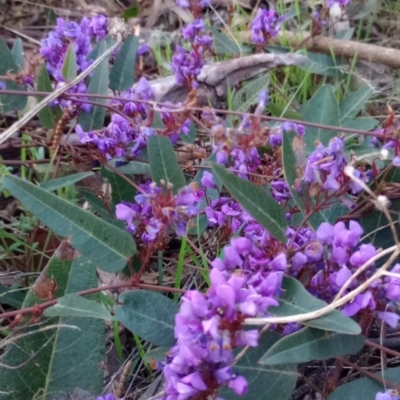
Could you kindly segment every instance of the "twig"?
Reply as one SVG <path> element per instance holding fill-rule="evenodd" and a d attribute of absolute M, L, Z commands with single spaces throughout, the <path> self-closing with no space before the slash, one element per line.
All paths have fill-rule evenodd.
<path fill-rule="evenodd" d="M 360 372 L 360 373 L 369 377 L 385 385 L 389 386 L 394 389 L 400 390 L 400 385 L 397 384 L 389 381 L 372 373 L 365 369 L 341 357 L 337 357 L 337 359 L 341 361 L 342 363 L 351 367 L 355 369 Z"/>
<path fill-rule="evenodd" d="M 385 270 L 390 267 L 392 263 L 398 256 L 400 252 L 397 246 L 391 246 L 393 253 L 383 266 L 368 279 L 355 289 L 345 296 L 318 310 L 306 313 L 289 316 L 281 317 L 255 318 L 248 318 L 243 322 L 248 325 L 264 325 L 268 323 L 275 324 L 295 322 L 299 323 L 315 319 L 323 316 L 354 299 L 354 297 L 366 290 L 374 281 L 384 274 Z M 379 257 L 382 257 L 381 253 Z"/>
<path fill-rule="evenodd" d="M 112 46 L 101 55 L 85 70 L 69 83 L 61 87 L 50 94 L 46 97 L 31 110 L 24 115 L 21 119 L 17 121 L 7 129 L 0 135 L 0 144 L 3 143 L 16 132 L 24 126 L 39 112 L 51 102 L 83 80 L 87 76 L 105 59 L 117 49 L 122 42 L 122 38 L 118 38 L 115 44 Z"/>

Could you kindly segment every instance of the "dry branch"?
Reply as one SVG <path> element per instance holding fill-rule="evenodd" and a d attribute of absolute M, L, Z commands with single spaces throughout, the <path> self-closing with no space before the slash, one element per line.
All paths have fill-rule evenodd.
<path fill-rule="evenodd" d="M 288 42 L 290 46 L 295 47 L 300 45 L 310 51 L 328 54 L 332 54 L 332 52 L 337 56 L 352 58 L 356 55 L 358 60 L 362 60 L 385 65 L 394 68 L 400 68 L 400 50 L 347 40 L 336 39 L 322 36 L 316 36 L 312 37 L 308 34 L 297 34 L 290 32 L 280 32 L 277 38 L 272 39 L 271 43 L 279 45 L 283 42 Z M 238 33 L 238 38 L 243 42 L 252 42 L 250 31 Z"/>

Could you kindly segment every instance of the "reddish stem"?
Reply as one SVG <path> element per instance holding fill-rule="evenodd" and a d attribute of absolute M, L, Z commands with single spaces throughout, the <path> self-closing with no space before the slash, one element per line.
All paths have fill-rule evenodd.
<path fill-rule="evenodd" d="M 81 291 L 76 293 L 78 295 L 83 296 L 95 293 L 100 291 L 113 290 L 123 288 L 136 288 L 152 290 L 156 290 L 165 292 L 186 293 L 186 290 L 177 288 L 173 288 L 142 283 L 136 282 L 132 282 L 114 284 L 101 287 L 92 288 Z M 39 309 L 42 311 L 47 308 L 57 303 L 59 299 L 54 299 L 46 302 L 29 307 L 18 310 L 11 311 L 0 313 L 0 320 L 26 314 L 31 313 Z"/>

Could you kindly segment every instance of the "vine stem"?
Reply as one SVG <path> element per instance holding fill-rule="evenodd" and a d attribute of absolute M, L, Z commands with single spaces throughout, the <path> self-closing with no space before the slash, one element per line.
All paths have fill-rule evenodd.
<path fill-rule="evenodd" d="M 40 102 L 32 109 L 28 112 L 21 118 L 3 132 L 0 136 L 0 144 L 4 143 L 10 137 L 24 126 L 39 112 L 51 102 L 53 101 L 80 82 L 87 76 L 105 59 L 110 55 L 119 47 L 122 42 L 122 38 L 118 38 L 115 44 L 113 45 L 106 51 L 101 55 L 86 69 L 82 72 L 74 79 L 70 82 L 51 93 Z"/>
<path fill-rule="evenodd" d="M 330 131 L 334 130 L 350 134 L 359 134 L 367 136 L 378 136 L 383 139 L 392 139 L 394 135 L 382 134 L 379 133 L 350 128 L 334 126 L 285 118 L 262 115 L 257 115 L 253 113 L 248 113 L 219 109 L 213 110 L 218 114 L 230 115 L 242 117 L 245 114 L 251 117 L 255 117 L 265 121 L 286 122 L 302 124 L 302 125 Z M 81 97 L 103 99 L 110 99 L 128 102 L 133 100 L 119 96 L 82 93 L 47 92 L 29 91 L 31 92 L 4 89 L 0 90 L 0 94 L 20 95 L 31 96 L 45 96 L 51 94 L 56 96 L 54 97 L 64 97 L 68 98 L 72 97 L 77 98 Z M 166 111 L 157 107 L 167 107 L 169 113 L 180 113 L 190 111 L 194 111 L 201 112 L 205 110 L 201 107 L 179 106 L 151 100 L 147 100 L 135 99 L 135 102 L 146 104 L 152 106 L 154 111 L 161 112 Z M 25 122 L 24 117 L 17 122 L 23 121 L 24 125 L 34 116 L 30 116 Z M 5 138 L 2 142 L 2 137 L 0 134 L 0 144 L 4 142 Z M 13 127 L 13 125 L 3 133 L 3 134 Z M 95 104 L 104 107 L 106 106 L 102 104 Z M 85 101 L 85 103 L 93 103 L 90 101 Z M 34 112 L 37 112 L 36 107 Z"/>

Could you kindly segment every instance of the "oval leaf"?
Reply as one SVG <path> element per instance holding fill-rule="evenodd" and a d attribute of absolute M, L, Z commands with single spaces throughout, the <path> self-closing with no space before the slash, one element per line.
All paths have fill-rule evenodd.
<path fill-rule="evenodd" d="M 106 166 L 101 166 L 101 177 L 106 178 L 111 186 L 111 190 L 112 204 L 115 206 L 123 201 L 127 201 L 132 202 L 136 193 L 136 189 L 120 176 L 107 168 Z"/>
<path fill-rule="evenodd" d="M 0 76 L 5 76 L 9 73 L 18 73 L 18 67 L 10 50 L 4 40 L 0 36 Z M 15 110 L 21 110 L 25 108 L 27 104 L 28 96 L 9 95 L 3 94 L 0 97 L 0 112 L 3 113 L 9 112 Z M 26 85 L 18 85 L 11 81 L 6 81 L 6 89 L 9 90 L 26 91 L 27 87 Z"/>
<path fill-rule="evenodd" d="M 349 94 L 344 100 L 340 102 L 339 107 L 340 120 L 341 124 L 345 121 L 350 119 L 351 120 L 356 117 L 359 112 L 363 109 L 366 103 L 369 99 L 374 90 L 368 85 L 356 91 Z"/>
<path fill-rule="evenodd" d="M 129 89 L 133 85 L 134 81 L 135 66 L 136 58 L 136 54 L 138 46 L 138 36 L 130 35 L 124 42 L 116 57 L 115 61 L 110 73 L 110 89 L 117 91 L 123 91 Z"/>
<path fill-rule="evenodd" d="M 340 123 L 339 112 L 339 107 L 332 88 L 329 84 L 321 87 L 319 89 L 311 99 L 305 103 L 301 110 L 302 120 L 304 121 L 339 127 Z M 312 152 L 315 148 L 315 142 L 319 142 L 326 146 L 332 138 L 337 135 L 337 130 L 329 130 L 307 126 L 304 138 L 307 152 Z"/>
<path fill-rule="evenodd" d="M 78 295 L 74 293 L 70 293 L 63 297 L 53 306 L 48 308 L 44 311 L 43 315 L 47 317 L 85 317 L 108 320 L 113 320 L 114 318 L 106 307 L 98 302 Z"/>
<path fill-rule="evenodd" d="M 108 75 L 109 73 L 108 56 L 95 68 L 88 87 L 88 94 L 93 94 L 108 95 Z M 84 131 L 100 129 L 104 126 L 105 108 L 99 105 L 92 105 L 90 112 L 81 111 L 78 122 Z M 91 98 L 91 101 L 101 104 L 106 104 L 107 100 L 103 98 Z M 99 54 L 101 55 L 108 49 L 105 41 L 100 47 Z"/>
<path fill-rule="evenodd" d="M 65 177 L 62 177 L 50 180 L 41 184 L 41 187 L 45 189 L 50 191 L 54 191 L 60 189 L 78 182 L 90 176 L 94 175 L 94 173 L 90 171 L 86 172 L 83 172 L 69 175 Z"/>
<path fill-rule="evenodd" d="M 274 315 L 279 316 L 289 316 L 306 313 L 320 309 L 326 306 L 327 304 L 308 293 L 302 284 L 293 278 L 285 277 L 282 284 L 283 293 L 279 299 L 279 307 L 270 307 L 269 312 Z M 312 327 L 329 331 L 344 333 L 352 335 L 357 335 L 361 333 L 361 328 L 356 322 L 342 314 L 340 311 L 335 310 L 324 316 L 313 320 L 304 321 L 303 324 Z"/>
<path fill-rule="evenodd" d="M 69 82 L 76 78 L 77 74 L 77 61 L 74 43 L 70 43 L 66 54 L 63 63 L 61 73 L 62 71 L 62 75 L 67 82 Z"/>
<path fill-rule="evenodd" d="M 297 378 L 297 370 L 296 365 L 289 365 L 273 367 L 257 364 L 261 353 L 266 351 L 283 336 L 275 332 L 269 331 L 261 336 L 258 347 L 249 348 L 243 357 L 234 365 L 234 372 L 243 376 L 248 380 L 248 391 L 244 398 L 247 400 L 288 400 L 296 384 Z M 227 400 L 238 400 L 243 398 L 230 389 L 224 389 L 220 391 L 219 396 Z"/>
<path fill-rule="evenodd" d="M 23 53 L 24 53 L 22 40 L 19 38 L 15 38 L 13 44 L 11 51 L 13 58 L 15 62 L 18 67 L 19 71 L 23 71 L 25 67 L 25 59 L 23 55 Z"/>
<path fill-rule="evenodd" d="M 287 223 L 283 209 L 272 197 L 265 189 L 250 182 L 242 179 L 227 171 L 226 168 L 215 163 L 212 163 L 212 168 L 215 175 L 220 179 L 231 194 L 253 217 L 256 221 L 262 225 L 270 234 L 283 243 L 287 242 L 286 231 Z"/>
<path fill-rule="evenodd" d="M 377 392 L 385 392 L 386 390 L 382 383 L 370 378 L 365 377 L 346 384 L 341 386 L 335 390 L 329 395 L 327 400 L 375 400 Z M 400 367 L 396 367 L 384 371 L 383 377 L 389 381 L 400 385 Z M 374 375 L 382 378 L 382 371 Z"/>
<path fill-rule="evenodd" d="M 105 355 L 105 325 L 104 321 L 90 317 L 80 318 L 66 316 L 59 318 L 42 318 L 40 324 L 29 328 L 29 334 L 9 346 L 3 356 L 1 365 L 13 366 L 13 370 L 0 366 L 0 391 L 12 394 L 4 397 L 19 400 L 38 398 L 45 400 L 52 400 L 71 392 L 78 388 L 88 391 L 95 395 L 100 394 L 102 389 L 104 372 L 99 366 Z M 57 282 L 57 290 L 55 294 L 57 298 L 72 293 L 97 286 L 97 275 L 95 266 L 87 258 L 77 258 L 75 250 L 63 241 L 36 283 L 36 293 L 39 293 L 40 281 L 44 282 L 52 277 Z M 28 293 L 22 307 L 29 307 L 44 301 L 36 296 L 32 288 Z M 99 294 L 90 296 L 96 300 Z M 44 330 L 50 324 L 53 328 Z"/>
<path fill-rule="evenodd" d="M 148 139 L 148 155 L 152 179 L 159 185 L 161 180 L 173 184 L 173 193 L 175 194 L 181 188 L 186 185 L 185 177 L 177 161 L 173 147 L 169 138 L 161 136 L 153 136 Z"/>
<path fill-rule="evenodd" d="M 249 108 L 253 105 L 257 103 L 259 94 L 262 90 L 268 88 L 270 81 L 270 74 L 266 73 L 248 83 L 239 90 L 235 95 L 233 99 L 233 110 L 236 111 L 248 112 Z"/>
<path fill-rule="evenodd" d="M 21 179 L 11 176 L 3 176 L 3 186 L 45 224 L 51 228 L 54 232 L 63 237 L 71 237 L 71 243 L 74 247 L 92 260 L 100 268 L 108 272 L 116 272 L 121 270 L 125 267 L 127 259 L 135 253 L 136 249 L 135 243 L 129 234 L 73 204 L 43 189 Z"/>
<path fill-rule="evenodd" d="M 61 118 L 62 114 L 61 108 L 58 105 L 53 107 L 47 106 L 42 109 L 38 114 L 41 125 L 46 129 L 53 129 L 58 120 Z M 49 75 L 45 66 L 42 65 L 37 81 L 37 91 L 49 92 L 53 92 L 53 89 Z M 37 100 L 40 101 L 45 98 L 43 97 L 36 96 Z"/>
<path fill-rule="evenodd" d="M 124 305 L 115 307 L 115 314 L 119 321 L 127 327 L 130 331 L 153 344 L 160 346 L 170 346 L 175 343 L 174 334 L 174 318 L 178 311 L 178 306 L 174 301 L 159 293 L 145 290 L 124 292 L 119 299 Z"/>
<path fill-rule="evenodd" d="M 264 354 L 259 363 L 263 365 L 273 365 L 299 363 L 303 363 L 315 360 L 324 360 L 335 357 L 356 353 L 364 347 L 364 337 L 359 335 L 348 335 L 340 333 L 334 333 L 308 327 L 281 339 L 276 343 Z"/>

